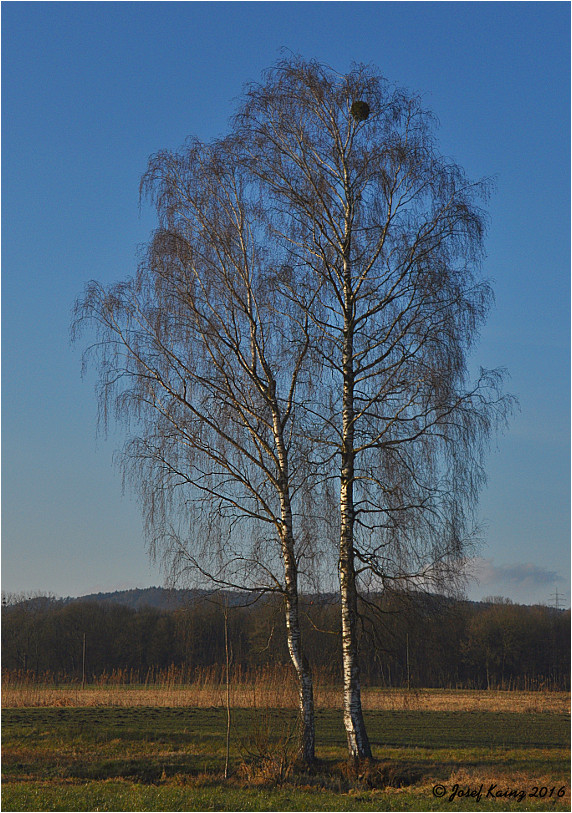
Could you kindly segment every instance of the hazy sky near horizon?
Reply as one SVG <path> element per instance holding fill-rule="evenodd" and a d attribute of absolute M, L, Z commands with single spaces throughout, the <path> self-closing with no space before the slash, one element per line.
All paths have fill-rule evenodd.
<path fill-rule="evenodd" d="M 10 592 L 46 591 L 62 596 L 161 584 L 164 576 L 145 554 L 139 508 L 129 493 L 125 495 L 111 457 L 121 442 L 121 430 L 97 439 L 94 377 L 80 378 L 80 350 L 68 344 L 72 304 L 90 278 L 109 283 L 131 276 L 137 265 L 137 247 L 147 239 L 154 222 L 149 208 L 139 209 L 138 184 L 150 155 L 162 148 L 178 148 L 191 133 L 206 141 L 223 134 L 242 86 L 276 61 L 282 46 L 346 72 L 353 61 L 375 64 L 388 79 L 421 93 L 440 121 L 439 146 L 473 177 L 495 176 L 484 275 L 493 281 L 497 301 L 471 360 L 475 366 L 509 368 L 508 390 L 520 398 L 520 410 L 488 457 L 489 484 L 482 494 L 483 543 L 469 596 L 502 595 L 527 603 L 570 603 L 570 329 L 570 6 L 564 2 L 422 2 L 335 2 L 5 3 L 2 9 L 2 193 L 2 396 L 2 590 Z"/>

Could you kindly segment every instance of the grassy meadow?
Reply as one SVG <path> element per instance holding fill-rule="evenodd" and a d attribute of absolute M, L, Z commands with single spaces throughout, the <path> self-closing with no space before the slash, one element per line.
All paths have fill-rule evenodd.
<path fill-rule="evenodd" d="M 570 738 L 569 695 L 564 693 L 374 690 L 363 691 L 366 720 L 376 762 L 354 768 L 347 765 L 345 737 L 337 694 L 323 685 L 317 696 L 317 768 L 308 773 L 295 763 L 296 716 L 289 692 L 270 685 L 233 687 L 229 777 L 224 780 L 226 725 L 223 686 L 55 686 L 7 685 L 3 693 L 2 809 L 7 810 L 166 810 L 389 810 L 570 810 Z"/>

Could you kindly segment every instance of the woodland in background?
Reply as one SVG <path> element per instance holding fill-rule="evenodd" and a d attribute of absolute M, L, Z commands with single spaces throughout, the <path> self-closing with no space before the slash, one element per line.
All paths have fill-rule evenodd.
<path fill-rule="evenodd" d="M 481 603 L 449 600 L 433 596 L 389 594 L 361 606 L 361 667 L 364 685 L 388 687 L 570 690 L 570 612 L 543 606 L 522 606 L 497 597 Z M 196 596 L 185 605 L 170 609 L 148 606 L 132 607 L 111 601 L 53 599 L 46 596 L 4 603 L 2 618 L 2 667 L 4 679 L 35 678 L 59 681 L 82 681 L 84 635 L 86 644 L 85 672 L 87 682 L 115 679 L 133 683 L 158 682 L 170 678 L 190 683 L 207 668 L 222 678 L 225 660 L 224 613 L 220 598 L 215 602 Z M 280 599 L 263 597 L 249 606 L 240 606 L 247 596 L 235 593 L 227 595 L 229 635 L 233 667 L 245 672 L 287 665 L 289 660 Z M 339 608 L 336 597 L 315 597 L 302 599 L 303 630 L 313 667 L 336 681 L 341 680 L 342 668 L 339 641 Z"/>

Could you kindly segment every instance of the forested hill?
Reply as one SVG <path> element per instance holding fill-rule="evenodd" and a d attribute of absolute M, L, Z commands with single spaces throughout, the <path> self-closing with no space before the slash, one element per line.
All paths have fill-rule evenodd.
<path fill-rule="evenodd" d="M 193 606 L 199 602 L 211 603 L 217 607 L 226 604 L 230 607 L 248 606 L 263 596 L 263 594 L 237 591 L 213 591 L 197 589 L 184 589 L 149 587 L 103 593 L 96 593 L 74 598 L 68 597 L 61 600 L 65 603 L 73 602 L 98 603 L 112 603 L 138 610 L 146 608 L 152 608 L 169 611 Z M 307 601 L 329 603 L 336 600 L 332 595 L 313 596 L 306 596 Z"/>
<path fill-rule="evenodd" d="M 170 611 L 191 606 L 199 602 L 212 602 L 220 605 L 223 601 L 220 593 L 214 595 L 212 591 L 196 589 L 180 589 L 155 587 L 93 593 L 75 597 L 70 596 L 61 598 L 50 595 L 33 594 L 35 595 L 3 594 L 2 604 L 6 608 L 19 604 L 27 604 L 31 606 L 44 605 L 48 603 L 53 606 L 73 603 L 100 604 L 112 604 L 136 610 L 151 608 L 163 611 Z M 245 593 L 226 591 L 224 595 L 224 600 L 230 607 L 249 603 L 249 596 Z"/>
<path fill-rule="evenodd" d="M 75 597 L 70 596 L 61 598 L 51 595 L 36 595 L 4 594 L 2 603 L 4 607 L 22 603 L 61 605 L 72 603 L 85 603 L 112 604 L 137 610 L 152 608 L 159 610 L 170 611 L 192 606 L 199 602 L 212 603 L 217 606 L 227 604 L 231 607 L 250 604 L 257 598 L 250 593 L 235 591 L 214 592 L 209 590 L 168 588 L 152 586 L 152 587 L 93 593 Z M 497 595 L 480 601 L 463 600 L 462 604 L 484 609 L 492 604 L 512 604 L 514 603 Z M 336 595 L 307 595 L 305 599 L 313 604 L 327 604 L 336 603 Z M 425 601 L 430 604 L 449 605 L 458 603 L 442 596 L 425 596 Z M 546 611 L 550 612 L 551 608 L 545 607 Z M 515 604 L 514 606 L 529 606 Z"/>
<path fill-rule="evenodd" d="M 106 603 L 110 602 L 138 610 L 146 607 L 150 607 L 163 610 L 172 610 L 189 605 L 203 598 L 208 598 L 208 591 L 176 589 L 170 589 L 158 587 L 143 588 L 117 591 L 104 593 L 100 592 L 66 600 L 71 601 Z"/>

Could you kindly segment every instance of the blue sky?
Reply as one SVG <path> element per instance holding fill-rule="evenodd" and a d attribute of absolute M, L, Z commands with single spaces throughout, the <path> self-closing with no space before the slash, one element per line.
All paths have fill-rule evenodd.
<path fill-rule="evenodd" d="M 484 274 L 495 282 L 496 304 L 472 359 L 475 366 L 506 366 L 512 374 L 508 389 L 520 398 L 521 410 L 488 458 L 489 484 L 480 500 L 484 542 L 476 568 L 482 580 L 471 587 L 469 596 L 504 595 L 521 602 L 550 602 L 556 591 L 570 607 L 570 383 L 569 379 L 570 233 L 570 8 L 568 3 L 393 2 L 34 3 L 4 2 L 2 9 L 2 178 L 3 208 L 2 252 L 3 492 L 2 586 L 5 591 L 45 591 L 64 596 L 162 583 L 162 573 L 146 556 L 138 507 L 129 494 L 122 496 L 120 475 L 111 463 L 121 432 L 97 440 L 94 378 L 80 379 L 80 353 L 68 341 L 71 306 L 87 280 L 116 281 L 134 273 L 138 245 L 145 241 L 154 223 L 150 210 L 138 208 L 138 184 L 149 156 L 160 148 L 177 148 L 190 133 L 206 140 L 223 134 L 244 81 L 256 80 L 285 47 L 345 72 L 353 61 L 374 63 L 387 78 L 421 93 L 440 121 L 440 146 L 473 177 L 496 176 L 498 188 L 488 208 L 491 220 Z"/>

